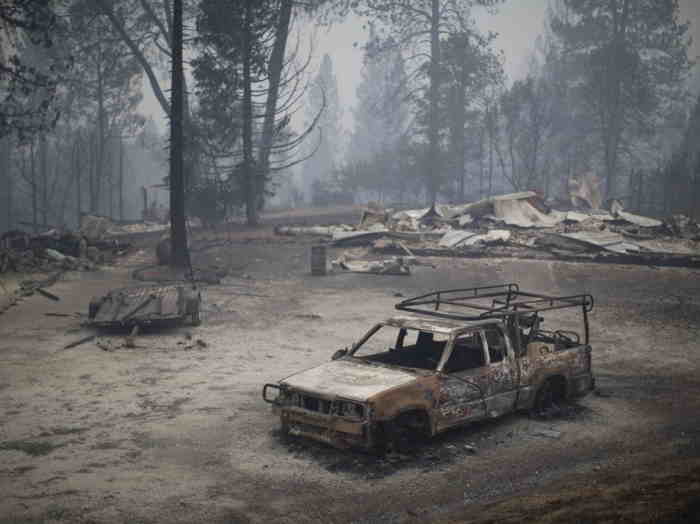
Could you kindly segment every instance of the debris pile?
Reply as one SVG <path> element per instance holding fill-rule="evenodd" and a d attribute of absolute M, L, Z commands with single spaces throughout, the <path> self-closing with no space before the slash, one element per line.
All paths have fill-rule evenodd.
<path fill-rule="evenodd" d="M 410 268 L 407 261 L 402 257 L 393 257 L 389 259 L 376 261 L 346 261 L 344 257 L 339 258 L 339 259 L 332 261 L 332 268 L 337 271 L 340 270 L 359 273 L 365 273 L 387 275 L 410 275 Z"/>
<path fill-rule="evenodd" d="M 56 271 L 66 271 L 70 270 L 79 271 L 90 271 L 95 269 L 95 262 L 85 258 L 80 258 L 66 254 L 51 248 L 40 248 L 36 247 L 22 250 L 14 249 L 0 248 L 0 273 L 12 271 L 22 273 L 48 273 Z"/>
<path fill-rule="evenodd" d="M 169 224 L 148 221 L 140 222 L 115 222 L 107 217 L 95 215 L 86 215 L 81 216 L 80 234 L 87 238 L 93 244 L 98 244 L 106 241 L 115 244 L 120 236 L 142 233 L 148 233 L 161 231 L 165 231 L 169 228 Z"/>
<path fill-rule="evenodd" d="M 555 209 L 534 192 L 522 192 L 497 196 L 461 205 L 438 205 L 424 209 L 392 211 L 373 208 L 364 212 L 357 226 L 282 227 L 277 229 L 278 234 L 294 235 L 307 234 L 329 237 L 334 247 L 372 246 L 375 253 L 397 255 L 406 254 L 406 243 L 410 244 L 412 256 L 479 256 L 564 259 L 569 260 L 700 267 L 700 228 L 692 219 L 678 214 L 664 221 L 626 211 L 619 201 L 613 200 L 606 209 L 598 209 L 601 199 L 595 182 L 585 178 L 573 183 L 571 205 L 564 202 Z"/>
<path fill-rule="evenodd" d="M 8 289 L 0 280 L 0 315 L 8 309 L 16 304 L 25 297 L 29 297 L 37 293 L 52 301 L 60 301 L 60 297 L 44 289 L 51 286 L 59 280 L 64 271 L 56 271 L 46 278 L 37 280 L 31 279 L 20 281 L 15 289 Z M 58 316 L 59 314 L 46 314 L 49 316 Z"/>
<path fill-rule="evenodd" d="M 79 232 L 66 231 L 59 228 L 52 228 L 36 235 L 31 235 L 23 231 L 14 230 L 5 232 L 0 237 L 0 273 L 8 272 L 31 273 L 41 272 L 46 273 L 57 271 L 93 271 L 97 264 L 106 263 L 112 256 L 123 254 L 131 245 L 115 238 L 116 233 L 125 234 L 124 226 L 117 227 L 108 218 L 84 214 Z"/>

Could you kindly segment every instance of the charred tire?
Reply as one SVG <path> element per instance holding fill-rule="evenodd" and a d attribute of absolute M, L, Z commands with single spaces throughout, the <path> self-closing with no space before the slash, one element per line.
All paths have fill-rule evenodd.
<path fill-rule="evenodd" d="M 192 325 L 195 326 L 200 325 L 201 321 L 200 316 L 200 306 L 201 300 L 199 296 L 197 297 L 188 299 L 187 304 L 187 312 L 190 316 Z"/>
<path fill-rule="evenodd" d="M 400 415 L 390 422 L 385 429 L 386 442 L 389 448 L 395 452 L 403 454 L 407 454 L 415 451 L 420 447 L 427 443 L 430 436 L 430 432 L 429 419 L 426 413 L 421 411 L 412 411 Z"/>
<path fill-rule="evenodd" d="M 533 408 L 533 414 L 537 416 L 546 416 L 560 412 L 562 403 L 566 400 L 566 380 L 562 377 L 551 377 L 545 381 L 537 392 Z"/>
<path fill-rule="evenodd" d="M 199 306 L 197 306 L 195 312 L 194 310 L 191 314 L 191 321 L 193 326 L 197 326 L 201 324 L 201 320 L 199 312 Z"/>
<path fill-rule="evenodd" d="M 88 311 L 88 318 L 92 320 L 93 319 L 95 318 L 98 312 L 102 302 L 100 299 L 94 299 L 90 301 Z"/>

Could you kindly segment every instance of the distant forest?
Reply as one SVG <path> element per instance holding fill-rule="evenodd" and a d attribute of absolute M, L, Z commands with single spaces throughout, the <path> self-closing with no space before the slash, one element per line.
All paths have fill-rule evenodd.
<path fill-rule="evenodd" d="M 507 79 L 494 35 L 478 27 L 474 14 L 508 8 L 497 0 L 184 0 L 185 109 L 183 149 L 187 214 L 213 223 L 238 214 L 253 225 L 269 205 L 292 207 L 376 201 L 385 205 L 460 203 L 507 192 L 534 190 L 550 200 L 566 199 L 572 186 L 585 182 L 598 186 L 605 199 L 620 199 L 628 209 L 655 216 L 678 214 L 700 217 L 700 88 L 689 50 L 694 27 L 682 19 L 677 0 L 551 0 L 542 33 L 533 35 L 534 48 L 525 78 Z M 170 66 L 173 49 L 172 0 L 17 0 L 0 4 L 0 230 L 76 226 L 82 213 L 108 216 L 116 220 L 140 219 L 153 202 L 167 202 L 169 136 L 139 111 L 145 88 L 152 90 L 165 116 L 170 116 Z M 329 27 L 351 15 L 366 22 L 368 36 L 355 108 L 341 106 L 335 72 L 342 67 L 308 37 L 310 26 Z M 351 112 L 355 128 L 344 131 L 341 119 Z"/>

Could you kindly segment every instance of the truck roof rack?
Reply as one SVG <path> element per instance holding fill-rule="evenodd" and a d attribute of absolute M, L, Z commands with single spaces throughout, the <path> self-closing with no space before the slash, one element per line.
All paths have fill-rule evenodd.
<path fill-rule="evenodd" d="M 495 285 L 458 289 L 439 290 L 423 295 L 406 299 L 396 304 L 395 309 L 443 318 L 471 321 L 493 318 L 501 318 L 564 308 L 581 307 L 584 315 L 592 310 L 594 302 L 592 295 L 588 294 L 565 296 L 551 296 L 520 290 L 517 283 Z M 444 306 L 449 306 L 449 310 L 439 310 Z"/>

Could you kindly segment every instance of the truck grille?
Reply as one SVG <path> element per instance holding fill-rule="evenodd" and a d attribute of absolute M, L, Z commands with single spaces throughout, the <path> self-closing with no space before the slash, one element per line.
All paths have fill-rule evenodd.
<path fill-rule="evenodd" d="M 306 410 L 324 414 L 331 414 L 332 403 L 333 402 L 312 396 L 303 394 L 295 394 L 293 398 L 292 404 Z"/>

